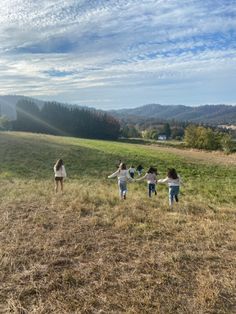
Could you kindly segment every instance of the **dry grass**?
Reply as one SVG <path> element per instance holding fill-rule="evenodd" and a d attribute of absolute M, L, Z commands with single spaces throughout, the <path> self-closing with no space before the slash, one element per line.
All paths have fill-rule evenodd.
<path fill-rule="evenodd" d="M 120 202 L 117 196 L 116 186 L 97 182 L 88 185 L 84 182 L 67 182 L 65 195 L 54 195 L 51 182 L 22 181 L 6 182 L 1 188 L 12 190 L 12 194 L 2 198 L 0 210 L 1 224 L 1 263 L 0 278 L 1 282 L 0 301 L 3 313 L 233 313 L 235 309 L 234 289 L 235 259 L 234 251 L 235 211 L 227 209 L 215 212 L 202 205 L 196 206 L 183 203 L 172 213 L 166 208 L 164 191 L 159 193 L 158 198 L 150 200 L 136 194 L 134 185 L 130 187 L 129 199 L 125 202 Z"/>
<path fill-rule="evenodd" d="M 2 162 L 0 172 L 0 313 L 38 314 L 55 313 L 172 313 L 176 314 L 236 313 L 235 284 L 236 250 L 235 239 L 235 168 L 214 166 L 190 165 L 173 154 L 167 154 L 157 151 L 151 155 L 151 149 L 143 146 L 104 142 L 51 137 L 14 133 L 0 137 L 0 157 Z M 117 160 L 118 152 L 129 161 L 135 155 L 136 161 L 141 160 L 147 165 L 157 159 L 160 171 L 175 162 L 188 179 L 180 197 L 180 204 L 171 212 L 167 206 L 167 188 L 158 187 L 158 195 L 149 200 L 146 195 L 145 183 L 130 184 L 127 202 L 119 201 L 116 182 L 104 179 Z M 55 195 L 51 175 L 51 162 L 60 151 L 66 157 L 69 173 L 76 173 L 73 179 L 69 178 L 65 185 L 65 193 Z"/>

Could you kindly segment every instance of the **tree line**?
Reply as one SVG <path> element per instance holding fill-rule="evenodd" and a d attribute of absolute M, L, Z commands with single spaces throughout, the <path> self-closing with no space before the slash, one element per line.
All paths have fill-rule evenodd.
<path fill-rule="evenodd" d="M 143 124 L 126 124 L 124 123 L 121 129 L 121 134 L 123 137 L 132 138 L 143 138 L 147 139 L 158 140 L 159 136 L 161 136 L 165 135 L 167 140 L 168 139 L 172 138 L 170 139 L 182 140 L 184 136 L 184 131 L 187 123 L 174 121 L 168 122 L 162 121 L 154 122 L 150 122 L 150 120 Z"/>
<path fill-rule="evenodd" d="M 194 125 L 190 125 L 185 129 L 185 133 L 184 140 L 187 146 L 193 148 L 209 150 L 223 150 L 227 153 L 234 151 L 234 146 L 235 146 L 231 135 L 227 133 L 221 132 L 217 130 L 212 129 L 208 127 L 198 126 Z"/>
<path fill-rule="evenodd" d="M 129 124 L 127 125 L 124 124 L 121 131 L 122 136 L 129 138 L 142 138 L 154 140 L 158 140 L 160 135 L 164 135 L 167 140 L 169 139 L 180 140 L 184 141 L 183 145 L 193 148 L 209 150 L 222 150 L 228 153 L 235 151 L 235 147 L 236 145 L 233 139 L 233 133 L 228 130 L 215 127 L 204 126 L 195 124 L 190 124 L 186 122 L 181 123 L 175 121 L 169 122 L 158 122 L 156 125 L 154 124 L 147 126 L 146 124 L 143 129 L 142 126 Z"/>
<path fill-rule="evenodd" d="M 118 139 L 120 132 L 120 124 L 116 119 L 105 113 L 100 111 L 81 108 L 74 106 L 67 106 L 54 102 L 46 102 L 41 109 L 31 100 L 24 99 L 19 101 L 16 105 L 17 119 L 12 122 L 12 129 L 16 131 L 25 131 L 58 135 L 90 138 L 99 139 Z"/>

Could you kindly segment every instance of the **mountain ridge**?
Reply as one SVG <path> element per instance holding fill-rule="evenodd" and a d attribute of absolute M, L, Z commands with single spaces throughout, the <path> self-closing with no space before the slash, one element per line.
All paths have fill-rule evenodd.
<path fill-rule="evenodd" d="M 224 104 L 195 106 L 193 107 L 179 104 L 177 105 L 164 105 L 152 103 L 137 107 L 105 111 L 108 113 L 125 122 L 131 119 L 134 122 L 147 119 L 167 120 L 186 121 L 195 123 L 216 124 L 232 124 L 236 125 L 236 105 L 228 105 Z M 40 109 L 47 102 L 31 97 L 20 95 L 0 95 L 0 115 L 6 115 L 11 120 L 16 120 L 16 104 L 19 100 L 26 99 L 33 101 Z M 59 102 L 57 102 L 65 106 L 78 106 L 74 104 L 66 104 Z M 94 108 L 82 106 L 77 107 L 93 110 Z"/>
<path fill-rule="evenodd" d="M 192 107 L 183 105 L 172 105 L 150 104 L 146 105 L 129 109 L 125 109 L 113 110 L 109 112 L 114 115 L 114 116 L 123 120 L 132 118 L 132 121 L 143 119 L 151 119 L 167 120 L 186 121 L 195 123 L 224 124 L 236 124 L 236 106 L 234 105 L 216 104 L 218 105 L 205 105 Z"/>

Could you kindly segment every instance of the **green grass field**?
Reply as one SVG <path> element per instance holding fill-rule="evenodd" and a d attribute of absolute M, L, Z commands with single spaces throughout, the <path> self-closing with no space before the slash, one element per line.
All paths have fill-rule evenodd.
<path fill-rule="evenodd" d="M 219 164 L 214 162 L 214 155 L 206 162 L 198 161 L 191 157 L 181 156 L 170 151 L 166 152 L 153 145 L 90 140 L 21 133 L 1 132 L 0 137 L 0 237 L 1 241 L 0 262 L 0 312 L 7 313 L 230 313 L 236 312 L 235 295 L 235 237 L 236 167 L 223 162 Z M 167 167 L 175 167 L 185 183 L 181 190 L 180 202 L 172 212 L 168 210 L 168 192 L 166 186 L 158 186 L 158 195 L 148 200 L 145 182 L 129 184 L 128 199 L 124 202 L 119 200 L 116 180 L 108 180 L 107 176 L 116 170 L 116 165 L 120 159 L 130 165 L 142 164 L 146 169 L 151 165 L 157 166 L 161 178 L 165 178 Z M 64 195 L 54 193 L 53 184 L 53 166 L 57 158 L 63 158 L 68 175 Z"/>

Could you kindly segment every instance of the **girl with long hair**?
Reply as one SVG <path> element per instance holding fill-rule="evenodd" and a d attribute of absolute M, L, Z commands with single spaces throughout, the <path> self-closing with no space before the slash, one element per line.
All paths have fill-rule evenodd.
<path fill-rule="evenodd" d="M 174 202 L 174 198 L 177 203 L 179 201 L 178 194 L 179 196 L 180 185 L 183 185 L 183 183 L 180 177 L 174 168 L 170 168 L 169 170 L 168 168 L 167 176 L 165 179 L 161 179 L 156 182 L 160 183 L 164 183 L 168 184 L 169 190 L 169 205 L 172 209 Z"/>
<path fill-rule="evenodd" d="M 157 176 L 157 169 L 151 166 L 147 172 L 144 176 L 138 179 L 135 180 L 137 181 L 141 181 L 145 179 L 147 180 L 148 190 L 148 196 L 151 197 L 154 192 L 156 196 L 157 194 L 156 190 Z"/>
<path fill-rule="evenodd" d="M 118 170 L 109 176 L 108 177 L 108 178 L 112 178 L 116 177 L 118 178 L 118 182 L 119 194 L 121 199 L 126 199 L 127 191 L 127 181 L 135 181 L 131 177 L 128 170 L 126 168 L 126 164 L 122 163 L 119 166 Z"/>
<path fill-rule="evenodd" d="M 66 176 L 66 172 L 64 164 L 62 159 L 59 159 L 54 166 L 54 170 L 55 188 L 55 192 L 59 192 L 58 191 L 59 184 L 60 182 L 61 192 L 63 192 L 63 182 Z"/>

